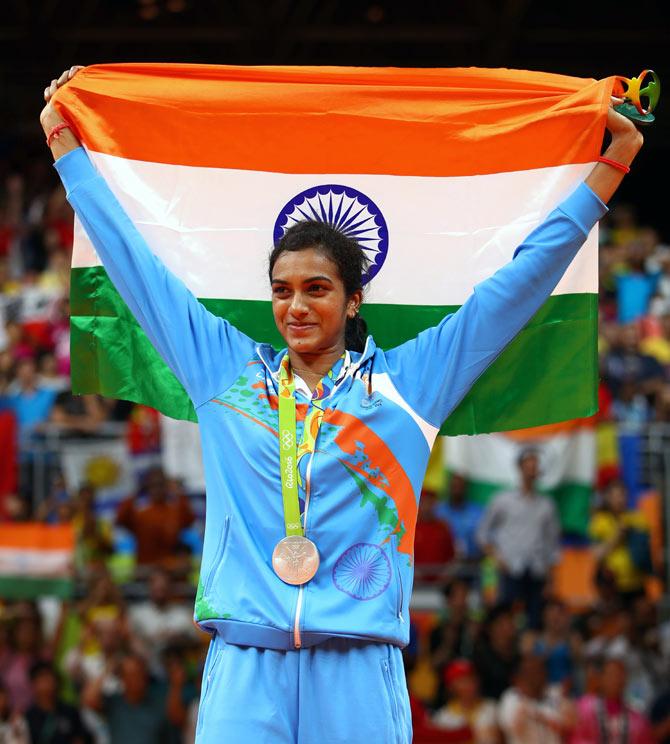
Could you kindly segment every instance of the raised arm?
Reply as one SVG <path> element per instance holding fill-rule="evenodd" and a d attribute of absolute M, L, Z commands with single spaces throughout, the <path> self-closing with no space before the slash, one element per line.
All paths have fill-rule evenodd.
<path fill-rule="evenodd" d="M 210 313 L 152 252 L 102 177 L 95 168 L 72 130 L 64 127 L 50 143 L 56 167 L 66 189 L 67 196 L 102 261 L 111 280 L 158 352 L 184 386 L 196 408 L 227 388 L 236 378 L 253 353 L 255 342 L 226 322 Z M 71 68 L 45 90 L 46 105 L 39 117 L 46 135 L 64 121 L 52 105 L 51 98 L 59 86 L 65 84 L 80 68 Z"/>
<path fill-rule="evenodd" d="M 516 250 L 513 259 L 492 276 L 475 287 L 473 293 L 459 310 L 404 344 L 387 352 L 386 356 L 396 387 L 416 412 L 433 425 L 439 427 L 467 393 L 478 378 L 494 361 L 549 297 L 586 239 L 591 229 L 606 212 L 605 202 L 610 199 L 624 176 L 623 172 L 608 164 L 598 163 L 586 180 L 533 231 Z M 633 124 L 610 107 L 606 124 L 613 138 L 604 156 L 628 167 L 642 145 L 642 137 Z"/>

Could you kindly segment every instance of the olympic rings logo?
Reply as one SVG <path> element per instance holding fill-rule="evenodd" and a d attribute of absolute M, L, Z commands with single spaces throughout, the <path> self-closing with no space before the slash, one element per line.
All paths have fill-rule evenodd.
<path fill-rule="evenodd" d="M 289 430 L 284 430 L 281 435 L 282 448 L 286 450 L 292 448 L 294 444 L 294 438 L 292 432 L 288 431 Z"/>

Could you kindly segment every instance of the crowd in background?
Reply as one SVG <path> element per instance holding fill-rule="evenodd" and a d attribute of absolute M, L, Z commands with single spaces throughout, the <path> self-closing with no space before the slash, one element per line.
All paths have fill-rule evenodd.
<path fill-rule="evenodd" d="M 73 228 L 72 213 L 44 157 L 15 166 L 2 162 L 0 196 L 0 446 L 5 455 L 0 470 L 0 521 L 72 524 L 76 535 L 77 590 L 70 600 L 0 598 L 0 742 L 47 744 L 189 742 L 194 740 L 200 681 L 208 640 L 191 622 L 198 558 L 183 531 L 202 530 L 186 487 L 154 465 L 119 505 L 112 520 L 100 518 L 92 485 L 68 485 L 56 460 L 49 463 L 47 497 L 38 499 L 31 453 L 35 442 L 48 435 L 94 437 L 114 422 L 126 432 L 131 451 L 159 450 L 160 439 L 153 414 L 133 405 L 93 396 L 72 396 L 69 383 L 69 278 Z M 530 449 L 519 456 L 519 488 L 497 495 L 487 507 L 468 501 L 466 479 L 451 472 L 446 493 L 425 492 L 420 507 L 415 556 L 419 588 L 443 597 L 428 623 L 417 613 L 405 655 L 417 741 L 534 744 L 564 741 L 632 744 L 670 741 L 670 628 L 645 586 L 654 569 L 649 560 L 648 524 L 630 502 L 626 488 L 615 472 L 595 491 L 589 532 L 596 563 L 597 602 L 580 613 L 553 594 L 551 575 L 563 538 L 552 500 L 536 493 L 537 455 Z M 620 204 L 600 230 L 600 417 L 636 431 L 652 421 L 670 422 L 670 251 L 651 228 L 638 226 L 633 209 Z M 132 536 L 137 570 L 130 582 L 119 582 L 110 568 L 123 534 Z"/>

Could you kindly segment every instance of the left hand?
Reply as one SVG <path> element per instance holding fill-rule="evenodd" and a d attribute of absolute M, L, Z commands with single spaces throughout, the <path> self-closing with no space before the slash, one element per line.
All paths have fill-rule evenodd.
<path fill-rule="evenodd" d="M 607 117 L 606 126 L 613 138 L 624 137 L 642 141 L 643 137 L 641 133 L 632 120 L 631 120 L 616 111 L 613 107 L 623 103 L 623 99 L 612 96 Z"/>

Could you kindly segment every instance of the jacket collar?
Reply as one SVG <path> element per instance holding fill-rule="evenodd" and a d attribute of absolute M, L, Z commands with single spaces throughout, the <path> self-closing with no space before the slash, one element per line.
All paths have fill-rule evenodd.
<path fill-rule="evenodd" d="M 269 344 L 258 344 L 256 347 L 256 354 L 264 365 L 277 387 L 278 383 L 278 377 L 280 364 L 287 350 L 285 347 L 277 351 L 274 347 Z M 373 356 L 376 350 L 376 345 L 372 336 L 369 335 L 366 340 L 366 344 L 362 353 L 353 352 L 349 352 L 351 361 L 344 374 L 343 379 L 353 376 L 357 370 Z"/>

